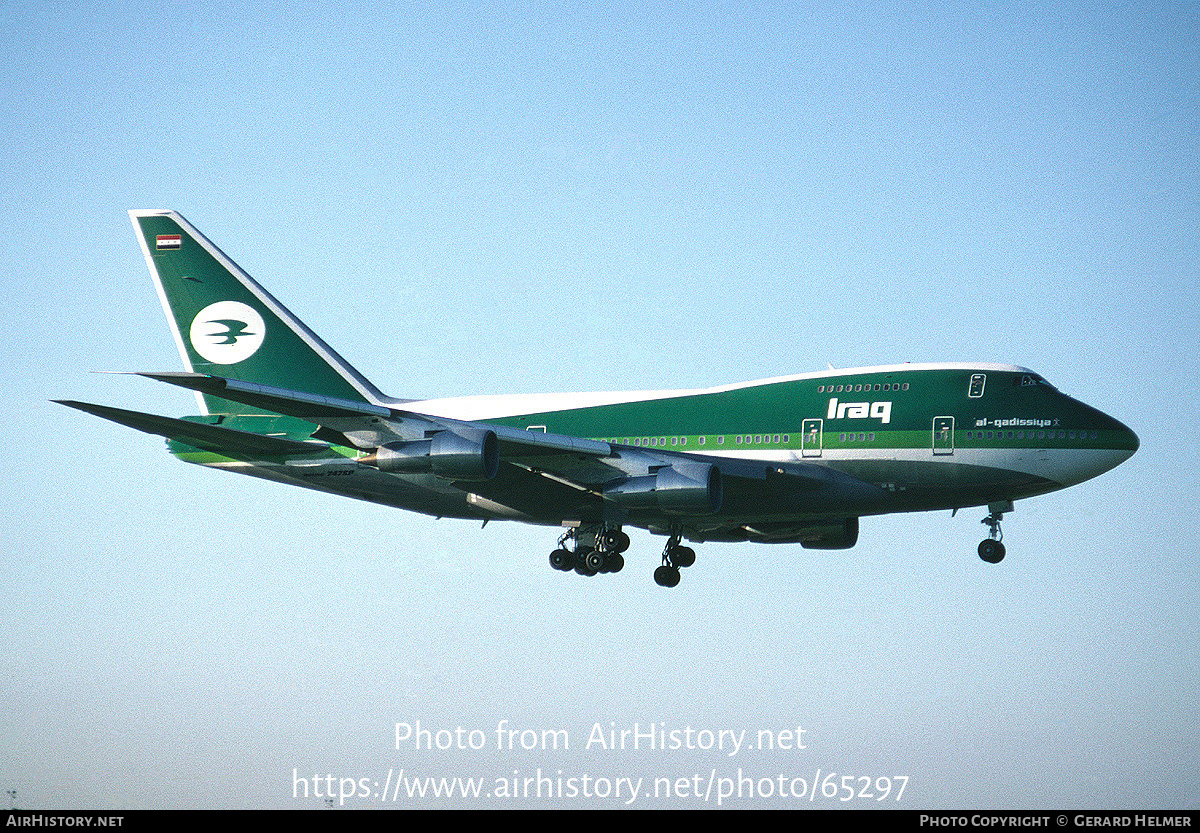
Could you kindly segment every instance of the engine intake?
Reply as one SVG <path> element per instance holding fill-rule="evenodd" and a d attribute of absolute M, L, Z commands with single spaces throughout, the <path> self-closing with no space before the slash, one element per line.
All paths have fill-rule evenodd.
<path fill-rule="evenodd" d="M 499 460 L 498 440 L 494 432 L 489 430 L 456 429 L 440 431 L 427 440 L 389 443 L 377 448 L 374 453 L 358 458 L 358 462 L 375 467 L 384 472 L 413 474 L 430 473 L 449 480 L 476 481 L 492 480 L 498 472 Z"/>
<path fill-rule="evenodd" d="M 659 508 L 665 511 L 683 514 L 697 513 L 712 514 L 720 510 L 723 498 L 723 489 L 720 471 L 715 465 L 704 463 L 691 464 L 678 464 L 661 468 L 653 475 L 629 478 L 603 490 L 605 497 L 620 506 L 631 509 Z"/>

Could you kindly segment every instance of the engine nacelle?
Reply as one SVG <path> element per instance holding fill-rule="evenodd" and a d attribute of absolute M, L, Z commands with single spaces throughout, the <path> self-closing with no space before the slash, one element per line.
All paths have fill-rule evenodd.
<path fill-rule="evenodd" d="M 489 480 L 495 477 L 499 466 L 498 440 L 494 432 L 489 430 L 456 429 L 437 432 L 429 440 L 389 443 L 377 448 L 373 454 L 358 458 L 358 462 L 374 466 L 383 472 L 416 474 L 429 473 L 450 480 L 475 481 Z"/>
<path fill-rule="evenodd" d="M 852 548 L 857 542 L 859 531 L 859 517 L 851 517 L 843 520 L 809 527 L 798 537 L 804 548 L 828 550 Z"/>
<path fill-rule="evenodd" d="M 720 470 L 712 464 L 697 463 L 693 464 L 678 464 L 661 468 L 653 475 L 629 478 L 604 490 L 605 497 L 620 506 L 631 509 L 659 508 L 668 512 L 687 514 L 697 513 L 710 514 L 719 511 L 724 497 Z"/>

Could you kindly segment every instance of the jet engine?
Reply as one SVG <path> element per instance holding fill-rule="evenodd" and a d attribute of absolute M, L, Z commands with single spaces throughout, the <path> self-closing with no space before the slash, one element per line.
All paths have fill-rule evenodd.
<path fill-rule="evenodd" d="M 622 507 L 632 509 L 659 508 L 665 511 L 684 514 L 693 513 L 711 514 L 719 511 L 722 504 L 723 492 L 721 473 L 715 465 L 704 463 L 668 465 L 647 476 L 632 477 L 606 488 L 603 493 L 605 498 Z"/>
<path fill-rule="evenodd" d="M 798 537 L 803 548 L 828 550 L 852 548 L 857 542 L 859 531 L 859 518 L 851 517 L 844 520 L 815 525 L 810 527 Z"/>
<path fill-rule="evenodd" d="M 492 480 L 497 473 L 499 465 L 498 441 L 494 432 L 489 430 L 456 429 L 440 431 L 425 440 L 388 443 L 376 449 L 374 453 L 358 458 L 358 462 L 376 467 L 381 471 L 390 473 L 417 474 L 430 473 L 449 480 L 472 481 Z"/>

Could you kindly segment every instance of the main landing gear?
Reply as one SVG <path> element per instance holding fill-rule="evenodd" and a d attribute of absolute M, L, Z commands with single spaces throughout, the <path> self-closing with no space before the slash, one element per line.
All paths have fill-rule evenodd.
<path fill-rule="evenodd" d="M 566 572 L 574 570 L 577 574 L 591 576 L 601 573 L 617 573 L 624 567 L 624 558 L 622 554 L 630 545 L 630 537 L 618 528 L 602 527 L 584 530 L 570 529 L 560 537 L 557 548 L 550 555 L 550 564 L 554 569 Z M 572 549 L 566 548 L 569 541 Z"/>
<path fill-rule="evenodd" d="M 1001 526 L 1004 512 L 1013 510 L 1013 505 L 1011 501 L 988 504 L 990 514 L 980 522 L 989 527 L 989 537 L 980 542 L 978 550 L 979 557 L 985 562 L 995 564 L 1003 560 L 1007 551 L 1002 541 L 1003 536 Z"/>
<path fill-rule="evenodd" d="M 664 587 L 675 587 L 681 579 L 680 568 L 687 568 L 695 563 L 695 553 L 692 548 L 682 545 L 682 535 L 674 531 L 669 538 L 662 554 L 662 563 L 654 572 L 654 579 L 657 584 Z"/>
<path fill-rule="evenodd" d="M 619 572 L 624 566 L 623 554 L 630 545 L 630 538 L 618 527 L 597 526 L 588 528 L 569 529 L 559 539 L 557 548 L 550 554 L 549 561 L 554 569 L 586 576 Z M 673 530 L 663 551 L 661 564 L 654 572 L 655 583 L 664 587 L 675 587 L 680 581 L 680 569 L 693 565 L 696 557 L 694 550 L 682 544 L 681 531 Z"/>

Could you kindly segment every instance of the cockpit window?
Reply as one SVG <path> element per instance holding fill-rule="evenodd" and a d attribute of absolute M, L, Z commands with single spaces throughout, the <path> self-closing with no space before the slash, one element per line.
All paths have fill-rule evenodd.
<path fill-rule="evenodd" d="M 1054 391 L 1055 387 L 1037 374 L 1028 373 L 1022 374 L 1014 378 L 1013 385 L 1025 388 L 1044 387 Z"/>

